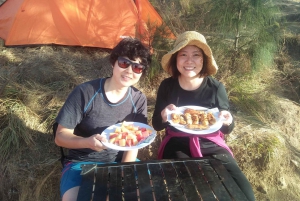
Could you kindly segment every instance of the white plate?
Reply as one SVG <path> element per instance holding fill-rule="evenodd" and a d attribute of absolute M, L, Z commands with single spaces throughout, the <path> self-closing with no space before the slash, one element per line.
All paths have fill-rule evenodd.
<path fill-rule="evenodd" d="M 219 130 L 222 126 L 222 121 L 218 116 L 219 112 L 218 108 L 209 109 L 204 107 L 194 106 L 184 106 L 182 107 L 177 107 L 177 109 L 172 111 L 168 110 L 167 113 L 167 120 L 169 121 L 170 125 L 181 131 L 191 134 L 209 134 Z M 202 110 L 212 112 L 216 119 L 216 123 L 212 125 L 207 129 L 203 130 L 194 130 L 185 128 L 185 125 L 177 124 L 178 123 L 173 123 L 171 119 L 171 114 L 174 113 L 183 114 L 186 108 L 188 108 L 198 110 Z"/>
<path fill-rule="evenodd" d="M 131 150 L 139 149 L 147 146 L 153 142 L 156 136 L 156 131 L 150 126 L 149 125 L 137 122 L 125 122 L 128 124 L 132 124 L 139 127 L 145 128 L 152 131 L 150 135 L 146 139 L 142 140 L 135 146 L 127 147 L 129 146 L 124 147 L 109 143 L 110 142 L 101 142 L 107 147 L 116 150 L 126 151 Z M 107 140 L 109 140 L 109 137 L 110 133 L 113 133 L 117 127 L 121 127 L 122 123 L 118 123 L 109 127 L 102 132 L 101 135 L 106 135 Z"/>

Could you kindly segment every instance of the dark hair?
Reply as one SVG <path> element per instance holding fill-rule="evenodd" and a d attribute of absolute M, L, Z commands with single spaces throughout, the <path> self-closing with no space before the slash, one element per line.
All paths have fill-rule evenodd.
<path fill-rule="evenodd" d="M 142 64 L 146 67 L 143 74 L 144 75 L 147 70 L 150 66 L 151 62 L 151 55 L 149 49 L 144 46 L 141 42 L 140 40 L 129 37 L 121 40 L 113 49 L 110 55 L 110 62 L 113 66 L 117 60 L 119 56 L 125 56 L 132 60 L 139 58 L 141 59 L 141 64 Z"/>
<path fill-rule="evenodd" d="M 169 73 L 170 71 L 173 78 L 178 78 L 180 74 L 180 73 L 177 68 L 177 56 L 179 51 L 178 51 L 172 55 L 167 65 L 167 69 Z M 203 59 L 203 67 L 199 74 L 199 77 L 204 77 L 208 75 L 207 60 L 208 62 L 207 56 L 201 48 L 198 48 L 202 51 Z"/>

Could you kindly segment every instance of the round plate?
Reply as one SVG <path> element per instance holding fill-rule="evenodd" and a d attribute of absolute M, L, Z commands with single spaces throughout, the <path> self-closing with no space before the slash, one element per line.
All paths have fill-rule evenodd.
<path fill-rule="evenodd" d="M 138 149 L 143 148 L 147 146 L 153 142 L 156 136 L 156 131 L 150 126 L 149 125 L 137 122 L 126 122 L 126 124 L 132 124 L 132 125 L 140 127 L 145 128 L 152 131 L 150 135 L 145 139 L 140 141 L 137 145 L 129 147 L 117 146 L 119 145 L 112 144 L 108 142 L 101 142 L 108 148 L 112 148 L 110 149 L 125 151 Z M 116 128 L 119 127 L 121 127 L 122 123 L 118 123 L 109 127 L 102 132 L 101 135 L 106 135 L 106 137 L 109 141 L 109 137 L 110 133 L 114 133 Z"/>
<path fill-rule="evenodd" d="M 223 124 L 221 120 L 218 116 L 219 112 L 218 108 L 210 109 L 204 107 L 196 106 L 184 106 L 180 107 L 177 107 L 177 109 L 172 111 L 168 110 L 167 113 L 167 120 L 169 121 L 170 125 L 183 132 L 191 134 L 209 134 L 219 130 L 222 126 Z M 172 113 L 183 114 L 184 112 L 187 108 L 198 110 L 200 110 L 212 112 L 216 119 L 216 123 L 212 125 L 207 129 L 203 130 L 196 130 L 188 129 L 183 125 L 177 123 L 173 123 L 171 119 L 171 115 Z"/>

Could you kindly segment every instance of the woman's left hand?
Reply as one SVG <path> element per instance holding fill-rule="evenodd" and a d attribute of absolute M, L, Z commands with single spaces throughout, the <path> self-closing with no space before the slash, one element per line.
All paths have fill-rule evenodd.
<path fill-rule="evenodd" d="M 222 118 L 223 124 L 223 125 L 227 126 L 231 125 L 232 121 L 233 123 L 233 118 L 230 112 L 225 110 L 221 111 L 220 110 L 219 117 L 220 118 Z"/>

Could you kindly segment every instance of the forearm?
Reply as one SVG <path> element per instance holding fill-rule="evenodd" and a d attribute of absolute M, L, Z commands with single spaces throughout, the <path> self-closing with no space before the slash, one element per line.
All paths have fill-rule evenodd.
<path fill-rule="evenodd" d="M 65 128 L 59 124 L 57 129 L 56 134 L 55 141 L 56 145 L 67 148 L 87 148 L 87 146 L 86 139 L 82 137 L 74 135 L 73 132 L 75 130 Z"/>
<path fill-rule="evenodd" d="M 122 162 L 132 162 L 136 161 L 137 156 L 138 152 L 138 149 L 134 150 L 124 152 L 122 159 L 121 163 Z"/>

